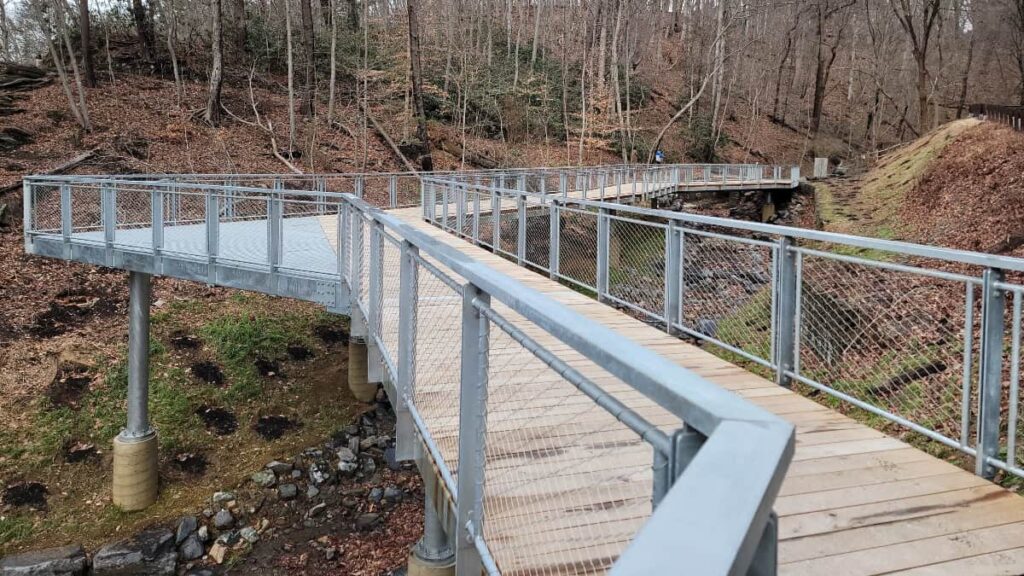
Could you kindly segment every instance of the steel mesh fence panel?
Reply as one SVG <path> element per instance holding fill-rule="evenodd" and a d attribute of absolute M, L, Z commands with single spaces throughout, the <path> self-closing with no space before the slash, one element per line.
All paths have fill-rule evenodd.
<path fill-rule="evenodd" d="M 596 290 L 597 258 L 597 216 L 596 212 L 572 208 L 561 208 L 560 213 L 559 244 L 560 249 L 559 268 L 559 276 L 592 290 Z"/>
<path fill-rule="evenodd" d="M 976 356 L 973 345 L 965 352 L 965 321 L 968 304 L 967 289 L 962 282 L 803 254 L 800 308 L 798 362 L 799 374 L 831 390 L 844 394 L 931 430 L 953 442 L 967 444 L 971 437 L 973 373 L 964 369 L 965 356 Z M 979 342 L 976 325 L 974 321 L 970 341 Z"/>
<path fill-rule="evenodd" d="M 89 186 L 75 186 L 72 191 L 71 204 L 71 213 L 72 233 L 81 233 L 94 232 L 103 230 L 102 215 L 102 192 L 99 186 L 87 185 Z"/>
<path fill-rule="evenodd" d="M 503 201 L 499 213 L 499 222 L 500 232 L 499 245 L 495 249 L 513 258 L 517 257 L 519 233 L 519 214 L 515 206 L 515 202 L 509 202 Z"/>
<path fill-rule="evenodd" d="M 682 237 L 681 295 L 683 328 L 696 337 L 713 339 L 743 351 L 765 362 L 772 362 L 772 272 L 774 248 L 763 243 L 746 242 L 740 238 L 726 238 L 685 230 Z"/>
<path fill-rule="evenodd" d="M 526 213 L 525 238 L 525 262 L 543 271 L 549 270 L 550 252 L 550 207 L 546 205 L 536 205 L 532 204 L 527 207 Z"/>
<path fill-rule="evenodd" d="M 420 261 L 418 269 L 416 312 L 416 329 L 415 375 L 412 385 L 412 400 L 430 435 L 453 478 L 457 479 L 458 463 L 462 320 L 462 294 L 438 275 L 438 271 Z"/>
<path fill-rule="evenodd" d="M 383 234 L 382 240 L 381 287 L 378 314 L 379 323 L 377 330 L 382 347 L 383 367 L 389 372 L 392 382 L 396 382 L 398 377 L 397 373 L 398 359 L 400 274 L 401 258 L 401 245 L 398 240 L 387 234 Z"/>
<path fill-rule="evenodd" d="M 646 317 L 663 318 L 666 268 L 665 249 L 666 227 L 660 224 L 612 216 L 609 222 L 609 243 L 608 266 L 609 272 L 608 295 L 626 307 Z"/>
<path fill-rule="evenodd" d="M 140 228 L 150 228 L 152 224 L 152 189 L 132 187 L 128 186 L 122 188 L 113 185 L 109 186 L 108 198 L 113 198 L 116 229 L 121 230 Z"/>
<path fill-rule="evenodd" d="M 593 402 L 512 337 L 492 323 L 489 336 L 483 528 L 486 542 L 503 574 L 512 575 L 546 574 L 593 574 L 607 570 L 652 513 L 652 472 L 653 450 L 634 433 Z"/>
<path fill-rule="evenodd" d="M 250 265 L 268 265 L 268 202 L 266 196 L 244 196 L 240 194 L 219 196 L 219 227 L 217 256 L 219 260 L 227 260 Z M 295 268 L 303 263 L 288 261 L 281 264 Z"/>
<path fill-rule="evenodd" d="M 33 232 L 52 233 L 61 232 L 61 195 L 60 186 L 54 185 L 37 185 L 32 186 L 30 193 L 32 204 L 31 222 L 30 226 Z"/>
<path fill-rule="evenodd" d="M 337 275 L 337 260 L 334 256 L 332 241 L 335 237 L 336 205 L 330 207 L 331 214 L 324 213 L 329 209 L 325 204 L 308 199 L 297 200 L 289 199 L 282 202 L 282 211 L 284 215 L 281 221 L 282 252 L 280 268 L 330 275 Z M 262 234 L 253 227 L 253 243 L 263 239 L 262 245 L 266 245 L 266 227 L 263 222 L 252 224 L 261 224 Z"/>

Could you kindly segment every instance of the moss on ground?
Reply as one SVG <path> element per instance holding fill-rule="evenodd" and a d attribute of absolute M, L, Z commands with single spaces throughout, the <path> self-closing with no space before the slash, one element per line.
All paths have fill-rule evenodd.
<path fill-rule="evenodd" d="M 0 421 L 0 477 L 7 483 L 30 480 L 44 482 L 48 489 L 47 511 L 16 509 L 0 517 L 0 554 L 25 549 L 79 542 L 89 546 L 108 540 L 112 536 L 198 510 L 214 491 L 234 487 L 270 459 L 286 457 L 315 444 L 349 422 L 360 408 L 347 390 L 345 349 L 329 347 L 314 337 L 314 327 L 328 322 L 347 329 L 346 320 L 309 305 L 264 296 L 240 295 L 214 307 L 202 302 L 176 302 L 153 314 L 150 354 L 150 415 L 160 441 L 161 492 L 157 504 L 142 513 L 124 513 L 110 503 L 111 442 L 126 420 L 127 366 L 123 355 L 111 363 L 98 362 L 90 389 L 76 406 L 53 406 L 46 398 L 35 402 L 27 425 L 17 428 Z M 201 406 L 220 406 L 236 414 L 238 431 L 225 437 L 209 432 L 195 411 Z M 252 428 L 258 417 L 269 414 L 283 414 L 301 423 L 299 429 L 274 440 L 264 440 Z M 196 359 L 209 360 L 222 368 L 226 381 L 220 386 L 198 381 L 187 370 Z M 200 454 L 207 463 L 205 474 L 194 475 L 180 468 L 175 455 Z M 94 444 L 98 453 L 84 462 L 68 463 L 65 453 L 72 443 Z M 253 364 L 256 357 L 278 361 L 287 376 L 261 377 Z M 286 353 L 289 345 L 302 345 L 316 355 L 309 361 L 290 361 Z M 201 342 L 195 350 L 175 349 L 171 338 L 184 332 Z"/>

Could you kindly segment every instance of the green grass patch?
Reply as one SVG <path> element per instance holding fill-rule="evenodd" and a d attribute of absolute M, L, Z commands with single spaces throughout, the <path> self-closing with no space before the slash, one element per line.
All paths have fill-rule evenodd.
<path fill-rule="evenodd" d="M 20 516 L 0 516 L 0 547 L 3 547 L 6 543 L 15 542 L 27 538 L 32 534 L 33 529 L 33 525 L 30 519 Z"/>

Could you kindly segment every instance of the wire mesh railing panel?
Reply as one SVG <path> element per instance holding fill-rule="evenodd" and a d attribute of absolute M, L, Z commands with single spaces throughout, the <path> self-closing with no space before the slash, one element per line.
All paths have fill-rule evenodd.
<path fill-rule="evenodd" d="M 652 448 L 502 329 L 492 323 L 489 336 L 484 484 L 484 537 L 503 575 L 555 574 L 591 574 L 606 571 L 633 538 L 652 512 Z"/>
<path fill-rule="evenodd" d="M 150 228 L 152 224 L 152 190 L 127 186 L 122 189 L 112 186 L 107 188 L 107 200 L 101 200 L 102 204 L 113 201 L 116 226 L 116 230 L 123 230 L 139 228 Z"/>
<path fill-rule="evenodd" d="M 718 236 L 684 229 L 681 242 L 682 258 L 680 290 L 682 328 L 691 335 L 724 343 L 767 363 L 772 362 L 773 251 L 773 245 L 731 237 Z"/>
<path fill-rule="evenodd" d="M 663 318 L 665 290 L 666 252 L 666 225 L 620 217 L 609 217 L 608 280 L 608 295 L 630 309 L 648 318 Z"/>
<path fill-rule="evenodd" d="M 549 271 L 550 251 L 550 205 L 530 204 L 526 209 L 526 213 L 524 248 L 524 262 L 543 271 Z"/>
<path fill-rule="evenodd" d="M 29 228 L 34 232 L 45 233 L 52 233 L 61 232 L 61 187 L 57 185 L 39 184 L 32 186 L 29 192 L 32 204 L 32 210 Z"/>
<path fill-rule="evenodd" d="M 498 224 L 500 231 L 499 245 L 496 250 L 508 256 L 515 258 L 518 252 L 519 232 L 519 213 L 515 208 L 514 202 L 511 207 L 506 207 L 504 202 L 499 211 Z"/>
<path fill-rule="evenodd" d="M 800 376 L 930 430 L 957 444 L 968 445 L 971 441 L 973 374 L 968 363 L 975 353 L 971 342 L 978 342 L 977 322 L 967 322 L 968 317 L 978 318 L 967 291 L 975 286 L 947 279 L 802 253 L 798 337 L 798 371 Z"/>
<path fill-rule="evenodd" d="M 451 280 L 427 260 L 418 259 L 416 313 L 415 375 L 412 384 L 412 400 L 430 435 L 453 478 L 457 478 L 459 451 L 459 415 L 462 326 L 462 292 L 451 285 Z"/>
<path fill-rule="evenodd" d="M 249 265 L 265 265 L 269 264 L 268 245 L 268 201 L 266 196 L 245 196 L 239 195 L 222 195 L 218 199 L 219 226 L 217 256 L 218 260 L 226 260 Z M 289 259 L 282 262 L 281 266 L 296 268 L 303 262 L 292 262 L 296 255 L 288 250 L 283 253 Z"/>
<path fill-rule="evenodd" d="M 564 207 L 560 211 L 559 234 L 559 276 L 588 289 L 596 290 L 597 278 L 597 240 L 598 218 L 596 211 Z"/>
<path fill-rule="evenodd" d="M 310 200 L 291 200 L 281 201 L 284 216 L 281 220 L 281 242 L 282 250 L 280 268 L 291 270 L 298 270 L 328 275 L 337 275 L 337 260 L 331 240 L 336 237 L 335 226 L 338 204 L 327 205 Z M 266 228 L 265 222 L 252 221 L 253 231 L 254 241 L 258 241 L 259 233 L 256 228 Z M 233 226 L 241 226 L 243 223 L 233 223 Z"/>
<path fill-rule="evenodd" d="M 377 315 L 379 322 L 377 329 L 383 349 L 382 356 L 385 369 L 389 371 L 393 383 L 398 379 L 397 368 L 399 333 L 400 287 L 401 247 L 400 241 L 388 234 L 384 233 L 381 242 L 381 281 L 380 300 Z"/>
<path fill-rule="evenodd" d="M 71 217 L 72 233 L 83 233 L 103 231 L 103 218 L 102 214 L 103 208 L 102 191 L 100 186 L 75 186 L 71 200 Z"/>

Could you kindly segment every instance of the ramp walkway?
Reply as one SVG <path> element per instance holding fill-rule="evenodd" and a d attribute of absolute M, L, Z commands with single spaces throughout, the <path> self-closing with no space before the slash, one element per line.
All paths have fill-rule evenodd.
<path fill-rule="evenodd" d="M 796 451 L 774 507 L 779 516 L 779 574 L 810 575 L 886 574 L 903 571 L 914 574 L 1024 574 L 1024 498 L 958 467 L 864 425 L 610 307 L 424 222 L 420 208 L 391 211 L 411 226 L 614 330 L 624 339 L 631 340 L 792 423 L 796 429 Z M 544 387 L 525 392 L 524 413 L 546 414 L 558 406 L 562 398 L 537 399 Z M 654 405 L 633 405 L 643 416 L 667 429 L 673 425 L 671 417 Z M 545 534 L 544 525 L 524 517 L 522 531 Z M 638 496 L 649 492 L 649 479 L 636 479 Z M 545 466 L 545 457 L 518 462 L 518 466 Z M 583 538 L 601 537 L 602 530 Z M 620 394 L 625 390 L 609 389 L 609 393 Z M 523 545 L 535 545 L 537 541 L 526 540 Z M 568 500 L 553 493 L 551 499 Z"/>
<path fill-rule="evenodd" d="M 480 245 L 483 210 L 469 210 L 466 188 L 443 201 L 459 200 L 463 222 L 437 217 L 438 206 L 379 211 L 351 194 L 272 190 L 203 184 L 39 177 L 26 181 L 26 249 L 29 253 L 306 299 L 353 318 L 353 335 L 367 339 L 371 379 L 383 383 L 398 416 L 398 457 L 416 460 L 454 544 L 460 574 L 763 574 L 777 569 L 780 574 L 1024 574 L 1024 499 L 980 476 L 936 458 L 708 352 L 638 314 L 643 301 L 617 290 L 607 264 L 613 236 L 627 232 L 597 223 L 596 300 L 565 284 L 572 283 L 568 245 L 536 248 L 529 220 L 546 208 L 554 233 L 562 216 L 591 214 L 591 206 L 535 202 L 515 226 L 513 262 Z M 1020 298 L 1010 315 L 1019 359 Z M 671 293 L 675 262 L 662 268 L 663 289 Z M 689 325 L 666 304 L 668 328 Z M 729 292 L 733 278 L 713 276 L 722 295 Z M 592 206 L 602 219 L 626 206 Z M 539 250 L 555 255 L 541 267 L 534 257 Z M 632 226 L 649 220 L 618 214 Z M 685 234 L 720 236 L 720 232 L 689 230 Z"/>

